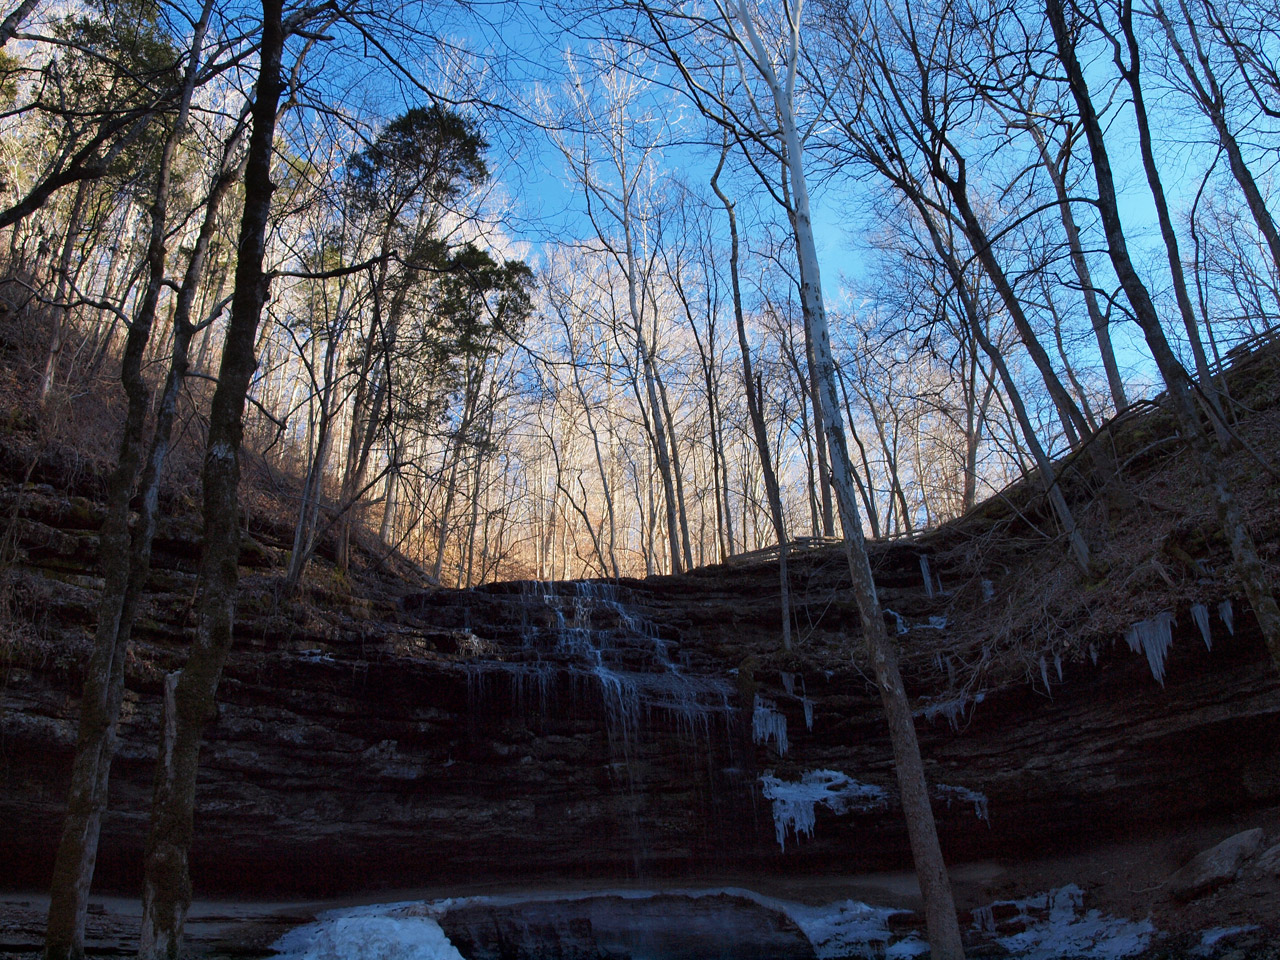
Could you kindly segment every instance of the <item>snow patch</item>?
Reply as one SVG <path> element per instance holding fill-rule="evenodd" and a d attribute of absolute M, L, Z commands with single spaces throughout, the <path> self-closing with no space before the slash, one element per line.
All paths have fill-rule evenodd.
<path fill-rule="evenodd" d="M 772 801 L 776 838 L 784 850 L 787 833 L 793 833 L 797 840 L 802 836 L 812 837 L 816 818 L 815 809 L 819 803 L 838 815 L 857 809 L 870 809 L 884 804 L 887 799 L 887 791 L 877 786 L 859 782 L 838 771 L 824 769 L 805 772 L 800 781 L 785 781 L 773 776 L 772 771 L 768 771 L 760 777 L 764 797 Z"/>
<path fill-rule="evenodd" d="M 1176 620 L 1170 611 L 1162 611 L 1153 618 L 1133 624 L 1126 634 L 1126 641 L 1133 652 L 1145 652 L 1153 677 L 1164 687 L 1165 661 L 1172 642 L 1171 629 Z"/>

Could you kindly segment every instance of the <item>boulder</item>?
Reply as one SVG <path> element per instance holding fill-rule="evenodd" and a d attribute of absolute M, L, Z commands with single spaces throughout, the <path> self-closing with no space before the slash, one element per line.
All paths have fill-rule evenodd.
<path fill-rule="evenodd" d="M 1273 875 L 1280 874 L 1280 842 L 1270 847 L 1257 857 L 1254 866 L 1260 874 Z"/>
<path fill-rule="evenodd" d="M 1200 853 L 1173 875 L 1168 882 L 1170 894 L 1180 900 L 1190 900 L 1209 892 L 1234 879 L 1242 864 L 1256 853 L 1262 842 L 1263 830 L 1258 827 L 1237 834 Z"/>

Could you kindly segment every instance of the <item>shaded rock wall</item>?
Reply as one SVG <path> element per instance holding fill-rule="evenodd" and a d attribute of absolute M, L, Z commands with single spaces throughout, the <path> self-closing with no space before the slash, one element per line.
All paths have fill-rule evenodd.
<path fill-rule="evenodd" d="M 779 651 L 776 570 L 768 565 L 707 568 L 682 577 L 623 582 L 615 589 L 507 585 L 396 596 L 316 588 L 300 601 L 277 597 L 270 532 L 258 531 L 248 551 L 237 641 L 204 749 L 193 870 L 201 892 L 324 893 L 464 881 L 870 869 L 906 865 L 908 857 L 877 695 L 855 662 L 857 618 L 842 585 L 843 560 L 836 551 L 814 551 L 793 560 L 800 629 L 794 653 Z M 1017 857 L 1280 801 L 1280 688 L 1249 615 L 1237 604 L 1233 637 L 1215 617 L 1212 653 L 1183 609 L 1163 689 L 1154 681 L 1144 658 L 1105 638 L 1058 664 L 1009 660 L 1001 670 L 973 672 L 982 647 L 957 647 L 952 635 L 988 610 L 972 574 L 935 557 L 931 571 L 955 593 L 925 592 L 917 547 L 877 547 L 875 562 L 885 604 L 902 620 L 907 684 L 922 699 L 919 727 L 945 847 L 952 858 Z M 44 884 L 52 860 L 74 738 L 81 660 L 93 620 L 96 507 L 33 487 L 0 504 L 15 515 L 20 561 L 10 572 L 0 745 L 0 883 Z M 189 630 L 195 551 L 194 529 L 174 521 L 157 544 L 157 569 L 133 654 L 99 875 L 105 885 L 129 887 L 138 882 L 162 674 L 178 665 Z M 819 806 L 813 836 L 780 846 L 757 777 L 767 770 L 788 781 L 814 769 L 833 769 L 887 790 L 889 802 L 839 816 Z M 790 750 L 752 740 L 752 708 L 761 696 L 786 717 Z M 988 799 L 981 820 L 972 794 Z"/>

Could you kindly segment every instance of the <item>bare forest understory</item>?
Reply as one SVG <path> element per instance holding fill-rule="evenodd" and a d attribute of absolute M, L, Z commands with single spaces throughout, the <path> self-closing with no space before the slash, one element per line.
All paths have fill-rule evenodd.
<path fill-rule="evenodd" d="M 436 588 L 373 542 L 362 545 L 346 575 L 321 558 L 298 594 L 283 590 L 295 480 L 250 460 L 235 644 L 202 754 L 192 868 L 197 894 L 258 902 L 537 885 L 734 883 L 806 900 L 856 895 L 913 909 L 908 854 L 879 697 L 868 675 L 842 553 L 829 545 L 792 552 L 793 650 L 782 650 L 776 559 L 760 554 L 676 576 L 558 584 L 496 583 L 466 591 Z M 1256 855 L 1234 877 L 1179 896 L 1169 877 L 1196 853 L 1244 829 L 1261 828 L 1260 852 L 1280 843 L 1280 683 L 1230 569 L 1228 552 L 1169 417 L 1153 404 L 1116 422 L 1059 472 L 1095 559 L 1087 578 L 1070 561 L 1037 485 L 1025 480 L 927 536 L 870 544 L 880 599 L 899 642 L 942 839 L 962 910 L 1075 882 L 1092 908 L 1152 921 L 1168 935 L 1150 956 L 1175 956 L 1206 927 L 1259 925 L 1212 956 L 1269 957 L 1268 938 L 1280 934 L 1279 858 Z M 63 814 L 82 680 L 96 613 L 105 457 L 87 438 L 100 432 L 90 417 L 39 428 L 10 383 L 0 441 L 4 624 L 0 640 L 0 886 L 15 891 L 46 888 Z M 184 662 L 201 534 L 180 449 L 133 645 L 95 889 L 137 893 L 163 678 Z M 1274 566 L 1280 538 L 1276 485 L 1255 458 L 1280 459 L 1280 351 L 1269 345 L 1237 360 L 1228 382 L 1247 415 L 1229 463 L 1261 554 Z M 779 820 L 761 784 L 798 782 L 810 771 L 840 771 L 867 788 L 867 804 L 817 807 L 811 837 Z M 193 932 L 199 949 L 258 948 L 309 908 L 225 908 Z M 3 898 L 0 953 L 37 949 L 44 912 L 25 893 Z M 110 952 L 129 939 L 127 910 L 112 901 L 93 910 L 89 946 Z M 1161 663 L 1141 636 L 1165 623 L 1172 645 Z"/>

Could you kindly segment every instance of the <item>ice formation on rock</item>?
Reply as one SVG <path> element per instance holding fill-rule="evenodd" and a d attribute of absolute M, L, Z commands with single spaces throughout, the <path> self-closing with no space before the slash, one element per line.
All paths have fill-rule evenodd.
<path fill-rule="evenodd" d="M 1106 916 L 1096 909 L 1083 911 L 1083 890 L 1072 884 L 1043 894 L 1015 901 L 1001 901 L 991 906 L 1005 908 L 1000 911 L 1002 918 L 1013 908 L 1015 916 L 1000 921 L 999 928 L 1022 927 L 1019 932 L 994 938 L 1012 956 L 1025 960 L 1061 960 L 1065 958 L 1096 958 L 1100 960 L 1116 960 L 1142 953 L 1149 945 L 1156 929 L 1149 920 L 1135 921 Z"/>
<path fill-rule="evenodd" d="M 1146 656 L 1153 676 L 1163 687 L 1165 672 L 1165 662 L 1172 640 L 1171 629 L 1176 620 L 1170 611 L 1163 611 L 1150 619 L 1137 622 L 1130 627 L 1126 634 L 1126 641 L 1133 652 L 1143 652 Z"/>
<path fill-rule="evenodd" d="M 944 698 L 940 698 L 925 704 L 915 712 L 915 716 L 922 716 L 931 723 L 941 717 L 946 719 L 952 730 L 958 730 L 961 722 L 971 706 L 982 702 L 985 698 L 985 693 L 979 693 L 972 697 L 967 694 L 962 693 L 956 696 Z"/>
<path fill-rule="evenodd" d="M 939 783 L 935 786 L 939 798 L 945 801 L 948 807 L 955 801 L 973 803 L 975 817 L 990 825 L 989 814 L 989 800 L 985 794 L 962 786 L 949 785 Z"/>
<path fill-rule="evenodd" d="M 994 597 L 994 585 L 992 581 L 988 579 L 983 579 L 981 582 L 982 593 L 984 602 L 990 602 Z"/>
<path fill-rule="evenodd" d="M 754 705 L 752 724 L 753 742 L 758 743 L 767 743 L 770 739 L 774 740 L 778 754 L 781 756 L 786 754 L 789 747 L 786 716 L 776 710 L 776 703 L 756 694 Z"/>
<path fill-rule="evenodd" d="M 932 599 L 935 595 L 928 557 L 922 553 L 919 557 L 919 563 L 926 591 L 928 597 Z"/>
<path fill-rule="evenodd" d="M 1199 629 L 1207 649 L 1212 650 L 1212 639 L 1210 630 L 1209 613 L 1207 606 L 1200 603 L 1195 603 L 1190 607 L 1190 612 L 1194 621 Z"/>
<path fill-rule="evenodd" d="M 815 823 L 815 808 L 819 803 L 838 815 L 857 809 L 870 809 L 881 805 L 887 801 L 887 791 L 877 786 L 859 782 L 838 771 L 824 769 L 805 772 L 800 781 L 785 781 L 773 776 L 770 770 L 760 777 L 764 797 L 772 801 L 776 838 L 784 850 L 787 833 L 793 833 L 797 839 L 802 835 L 811 837 Z"/>
<path fill-rule="evenodd" d="M 893 618 L 895 622 L 897 634 L 901 635 L 905 634 L 910 630 L 903 617 L 893 610 L 885 607 L 882 611 Z"/>

